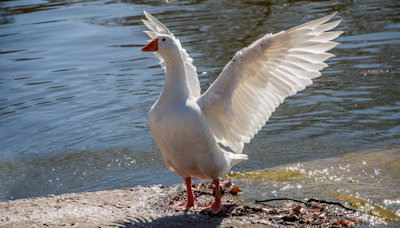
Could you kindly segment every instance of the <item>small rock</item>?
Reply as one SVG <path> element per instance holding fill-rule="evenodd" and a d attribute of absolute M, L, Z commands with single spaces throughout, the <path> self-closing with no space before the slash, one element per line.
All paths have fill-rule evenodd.
<path fill-rule="evenodd" d="M 49 198 L 54 198 L 56 196 L 54 194 L 50 194 L 46 196 Z"/>
<path fill-rule="evenodd" d="M 256 221 L 261 224 L 270 224 L 271 222 L 265 219 L 261 219 L 261 220 Z"/>

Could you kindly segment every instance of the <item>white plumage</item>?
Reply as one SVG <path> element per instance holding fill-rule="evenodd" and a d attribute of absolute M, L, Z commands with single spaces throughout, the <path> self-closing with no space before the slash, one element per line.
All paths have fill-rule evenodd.
<path fill-rule="evenodd" d="M 218 78 L 203 95 L 200 95 L 200 85 L 193 61 L 182 47 L 178 39 L 160 22 L 148 13 L 144 12 L 149 21 L 142 20 L 151 31 L 145 31 L 153 40 L 141 50 L 146 51 L 153 51 L 160 60 L 160 64 L 166 71 L 166 78 L 163 90 L 159 98 L 150 111 L 149 116 L 149 123 L 152 134 L 161 152 L 167 167 L 185 179 L 188 189 L 188 203 L 172 207 L 176 209 L 188 209 L 196 204 L 190 189 L 190 175 L 202 179 L 214 179 L 214 184 L 218 184 L 218 177 L 227 172 L 236 163 L 247 159 L 247 155 L 241 154 L 245 143 L 249 143 L 254 136 L 265 125 L 272 113 L 287 96 L 295 94 L 312 83 L 312 79 L 321 76 L 320 71 L 329 65 L 323 62 L 329 58 L 335 56 L 326 52 L 339 44 L 331 41 L 340 35 L 342 31 L 326 32 L 337 26 L 342 20 L 324 24 L 333 17 L 336 13 L 276 34 L 268 34 L 236 53 L 232 60 L 227 64 Z M 205 208 L 215 213 L 221 211 L 220 195 L 216 194 L 216 201 Z M 235 153 L 227 152 L 220 147 L 218 143 L 228 147 Z"/>

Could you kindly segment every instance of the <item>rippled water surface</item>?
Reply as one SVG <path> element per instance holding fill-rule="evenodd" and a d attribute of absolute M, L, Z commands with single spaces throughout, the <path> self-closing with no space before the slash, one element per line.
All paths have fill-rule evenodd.
<path fill-rule="evenodd" d="M 392 214 L 383 221 L 390 226 L 398 225 L 400 210 L 400 7 L 397 1 L 181 1 L 166 4 L 159 1 L 61 1 L 20 0 L 0 2 L 0 200 L 4 200 L 63 193 L 133 187 L 137 185 L 160 184 L 170 185 L 183 182 L 181 178 L 166 168 L 148 127 L 147 116 L 149 109 L 158 97 L 164 83 L 164 73 L 154 55 L 140 52 L 148 37 L 143 32 L 143 10 L 148 11 L 168 26 L 181 41 L 196 64 L 203 92 L 213 82 L 234 53 L 266 33 L 275 33 L 338 11 L 334 19 L 344 19 L 337 29 L 345 32 L 336 41 L 342 43 L 330 52 L 338 56 L 327 61 L 330 66 L 309 88 L 287 99 L 276 111 L 265 126 L 244 150 L 250 159 L 235 166 L 229 179 L 239 185 L 247 193 L 239 197 L 244 201 L 276 197 L 314 197 L 350 203 L 356 199 L 379 207 Z"/>

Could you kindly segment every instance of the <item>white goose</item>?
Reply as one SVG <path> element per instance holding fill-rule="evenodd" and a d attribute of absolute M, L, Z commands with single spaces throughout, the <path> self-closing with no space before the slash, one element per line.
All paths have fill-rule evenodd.
<path fill-rule="evenodd" d="M 179 40 L 160 22 L 149 13 L 143 12 L 149 21 L 142 20 L 151 31 L 145 31 L 153 40 L 141 50 L 145 52 L 153 52 L 161 60 L 160 64 L 165 70 L 165 84 L 160 96 L 151 109 L 149 115 L 149 124 L 153 137 L 161 152 L 165 163 L 168 169 L 175 172 L 185 180 L 187 188 L 187 203 L 171 206 L 174 210 L 187 210 L 196 205 L 191 189 L 191 176 L 204 180 L 212 179 L 216 188 L 215 201 L 202 209 L 216 213 L 220 212 L 222 208 L 219 186 L 219 177 L 230 170 L 232 166 L 241 161 L 248 159 L 247 155 L 241 154 L 244 144 L 249 142 L 261 129 L 274 111 L 287 96 L 295 94 L 312 83 L 312 79 L 321 75 L 320 71 L 329 65 L 322 62 L 334 55 L 325 52 L 339 44 L 331 41 L 340 35 L 342 31 L 326 32 L 337 26 L 342 20 L 324 24 L 333 17 L 336 13 L 276 34 L 268 34 L 236 53 L 232 60 L 227 64 L 218 78 L 204 94 L 200 95 L 200 86 L 195 68 L 192 64 L 192 60 L 182 47 Z M 235 153 L 228 152 L 221 148 L 218 143 L 228 147 Z"/>

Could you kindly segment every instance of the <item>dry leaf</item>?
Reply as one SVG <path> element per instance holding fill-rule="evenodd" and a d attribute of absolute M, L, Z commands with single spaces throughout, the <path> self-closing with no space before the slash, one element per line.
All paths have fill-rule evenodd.
<path fill-rule="evenodd" d="M 341 226 L 342 225 L 346 225 L 345 226 L 349 224 L 351 222 L 347 221 L 340 221 Z"/>
<path fill-rule="evenodd" d="M 297 215 L 302 214 L 303 209 L 302 208 L 300 205 L 293 209 L 293 210 Z"/>
<path fill-rule="evenodd" d="M 235 185 L 234 184 L 231 190 L 231 193 L 235 195 L 238 194 L 242 193 L 242 191 Z"/>

